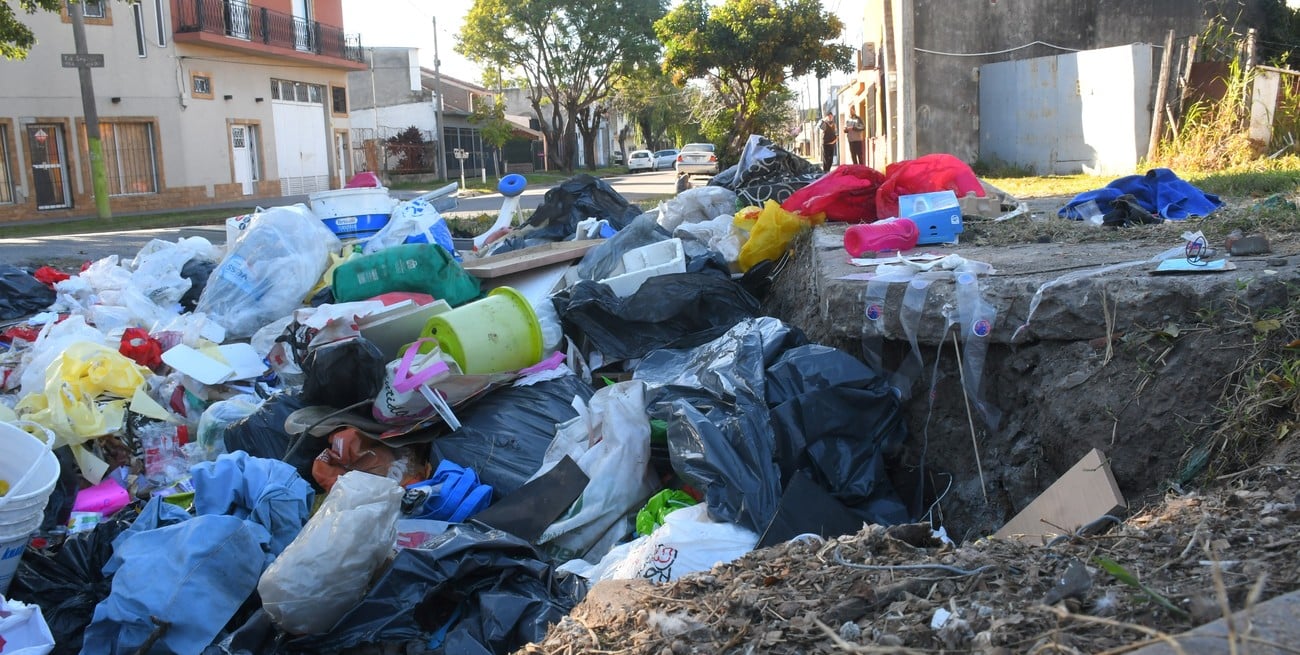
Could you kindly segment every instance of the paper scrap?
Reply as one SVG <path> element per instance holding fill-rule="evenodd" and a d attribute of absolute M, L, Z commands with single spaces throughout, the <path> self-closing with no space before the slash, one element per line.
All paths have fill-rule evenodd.
<path fill-rule="evenodd" d="M 130 407 L 131 411 L 154 419 L 168 421 L 174 421 L 173 416 L 161 405 L 149 396 L 144 386 L 137 388 L 131 400 Z"/>
<path fill-rule="evenodd" d="M 213 358 L 202 352 L 184 344 L 180 344 L 163 353 L 162 358 L 164 363 L 183 374 L 188 376 L 205 385 L 216 385 L 228 379 L 235 372 L 232 367 Z"/>
<path fill-rule="evenodd" d="M 81 444 L 74 444 L 70 448 L 83 476 L 93 484 L 100 484 L 109 469 L 109 465 L 87 449 Z"/>

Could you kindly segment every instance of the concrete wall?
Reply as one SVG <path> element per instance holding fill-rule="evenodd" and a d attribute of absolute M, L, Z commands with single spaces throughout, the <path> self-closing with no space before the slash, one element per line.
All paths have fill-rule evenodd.
<path fill-rule="evenodd" d="M 980 68 L 980 156 L 987 160 L 995 159 L 1031 168 L 1039 173 L 1114 175 L 1130 174 L 1145 154 L 1150 132 L 1149 100 L 1152 81 L 1152 46 L 1132 45 L 986 65 Z"/>
<path fill-rule="evenodd" d="M 1138 3 L 1121 0 L 1021 0 L 1017 2 L 988 0 L 869 0 L 865 24 L 867 40 L 885 46 L 903 37 L 899 18 L 905 2 L 912 7 L 911 47 L 905 55 L 914 66 L 915 112 L 916 155 L 946 151 L 970 162 L 979 157 L 979 121 L 978 68 L 984 64 L 1059 54 L 1064 51 L 1044 45 L 1021 46 L 1040 41 L 1076 50 L 1096 49 L 1141 42 L 1161 44 L 1169 28 L 1182 38 L 1201 31 L 1210 17 L 1222 15 L 1237 19 L 1240 31 L 1259 21 L 1261 0 L 1150 0 Z M 886 32 L 886 11 L 894 18 L 891 29 Z M 956 56 L 975 53 L 1000 53 L 980 56 Z M 891 88 L 898 88 L 900 80 L 890 80 Z M 894 65 L 909 63 L 895 60 Z"/>
<path fill-rule="evenodd" d="M 369 70 L 349 72 L 348 77 L 350 107 L 357 109 L 367 109 L 375 106 L 384 107 L 408 104 L 422 99 L 428 100 L 429 94 L 421 89 L 420 74 L 417 58 L 418 48 L 366 48 L 365 55 Z"/>

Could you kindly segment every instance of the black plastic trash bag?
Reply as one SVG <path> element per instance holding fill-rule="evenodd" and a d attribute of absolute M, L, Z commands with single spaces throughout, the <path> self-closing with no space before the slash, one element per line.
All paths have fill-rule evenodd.
<path fill-rule="evenodd" d="M 884 525 L 903 523 L 912 519 L 892 484 L 885 464 L 896 457 L 909 433 L 900 401 L 885 377 L 841 350 L 811 343 L 785 351 L 767 370 L 766 395 L 778 450 L 777 455 L 784 487 L 796 471 L 805 471 L 817 483 L 866 522 Z"/>
<path fill-rule="evenodd" d="M 742 287 L 728 279 L 708 273 L 681 273 L 651 277 L 631 296 L 619 298 L 608 286 L 589 281 L 581 281 L 569 289 L 554 296 L 553 302 L 560 316 L 564 333 L 581 346 L 585 353 L 598 352 L 606 364 L 641 357 L 655 349 L 692 347 L 717 338 L 739 322 L 760 315 L 760 303 Z"/>
<path fill-rule="evenodd" d="M 191 281 L 191 287 L 181 297 L 179 301 L 185 311 L 193 311 L 197 305 L 199 299 L 212 273 L 216 267 L 216 262 L 200 258 L 194 258 L 184 264 L 180 272 L 181 277 Z"/>
<path fill-rule="evenodd" d="M 710 516 L 716 520 L 737 523 L 761 534 L 774 515 L 782 492 L 782 475 L 776 459 L 776 446 L 765 399 L 765 376 L 768 363 L 790 347 L 808 342 L 802 333 L 771 317 L 742 322 L 714 341 L 689 350 L 657 350 L 647 355 L 636 368 L 633 378 L 647 382 L 652 388 L 648 400 L 650 416 L 666 421 L 670 455 L 675 472 L 704 492 Z"/>
<path fill-rule="evenodd" d="M 380 349 L 372 342 L 361 337 L 351 337 L 317 346 L 310 346 L 301 367 L 305 376 L 300 398 L 309 405 L 326 405 L 341 409 L 376 397 L 383 387 L 387 361 Z"/>
<path fill-rule="evenodd" d="M 403 549 L 358 605 L 348 611 L 328 634 L 294 640 L 289 647 L 306 652 L 319 652 L 384 642 L 401 642 L 433 636 L 430 651 L 458 655 L 503 655 L 531 642 L 542 641 L 550 625 L 567 615 L 578 600 L 576 592 L 555 580 L 552 568 L 532 545 L 499 530 L 484 531 L 471 525 L 453 526 L 423 549 Z"/>
<path fill-rule="evenodd" d="M 462 428 L 433 440 L 433 453 L 438 461 L 446 459 L 475 471 L 483 483 L 493 486 L 495 498 L 499 499 L 518 489 L 540 468 L 545 453 L 554 437 L 557 425 L 578 416 L 572 405 L 575 396 L 587 402 L 595 391 L 574 374 L 526 386 L 503 388 L 493 391 L 458 414 Z"/>
<path fill-rule="evenodd" d="M 630 203 L 609 184 L 588 174 L 578 174 L 566 180 L 546 193 L 541 204 L 517 232 L 504 239 L 502 245 L 491 252 L 497 254 L 551 242 L 565 240 L 576 233 L 578 223 L 588 218 L 605 219 L 615 230 L 621 230 L 644 212 L 637 206 Z"/>
<path fill-rule="evenodd" d="M 27 603 L 39 605 L 56 643 L 52 655 L 77 655 L 82 649 L 82 636 L 91 621 L 96 605 L 110 595 L 112 577 L 103 575 L 102 569 L 113 554 L 112 541 L 130 526 L 131 521 L 124 518 L 101 522 L 93 530 L 70 536 L 55 555 L 47 555 L 29 548 L 24 554 L 9 588 L 8 597 Z"/>
<path fill-rule="evenodd" d="M 56 295 L 54 291 L 20 268 L 6 264 L 0 264 L 0 320 L 8 320 L 25 317 L 43 311 L 54 302 Z"/>
<path fill-rule="evenodd" d="M 267 399 L 255 413 L 228 425 L 224 431 L 223 438 L 227 452 L 243 451 L 254 457 L 282 460 L 293 466 L 302 478 L 315 486 L 312 468 L 315 457 L 321 452 L 324 441 L 308 436 L 300 440 L 295 450 L 286 457 L 286 452 L 297 435 L 289 434 L 285 428 L 285 419 L 295 411 L 307 406 L 299 397 L 287 394 L 278 394 Z"/>

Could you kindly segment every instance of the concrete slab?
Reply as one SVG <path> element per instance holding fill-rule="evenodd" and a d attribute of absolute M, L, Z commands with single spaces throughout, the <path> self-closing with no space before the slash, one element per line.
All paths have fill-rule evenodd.
<path fill-rule="evenodd" d="M 1231 652 L 1248 653 L 1252 655 L 1281 655 L 1296 652 L 1295 644 L 1300 641 L 1300 592 L 1292 592 L 1261 603 L 1250 611 L 1237 612 L 1232 617 L 1232 630 L 1226 619 L 1220 619 L 1173 637 L 1178 646 L 1177 650 L 1168 642 L 1161 642 L 1132 651 L 1131 655 L 1215 655 Z M 1231 649 L 1230 644 L 1236 645 L 1236 650 Z"/>

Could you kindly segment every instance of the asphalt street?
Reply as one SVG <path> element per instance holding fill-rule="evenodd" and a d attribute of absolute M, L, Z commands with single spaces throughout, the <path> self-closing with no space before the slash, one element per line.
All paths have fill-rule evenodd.
<path fill-rule="evenodd" d="M 225 244 L 225 224 L 215 224 L 210 226 L 153 229 L 23 238 L 0 239 L 0 262 L 21 266 L 37 266 L 47 264 L 65 267 L 79 262 L 96 260 L 116 254 L 125 259 L 132 258 L 145 244 L 154 239 L 173 241 L 186 237 L 201 236 L 218 245 Z M 604 178 L 632 203 L 674 194 L 676 175 L 671 171 L 666 171 Z M 499 193 L 459 199 L 457 208 L 453 212 L 493 213 L 500 208 L 503 198 Z M 540 205 L 548 187 L 526 189 L 520 203 L 524 209 L 534 209 Z M 393 194 L 404 199 L 416 196 L 418 192 L 405 191 Z M 284 198 L 286 205 L 303 199 Z"/>

